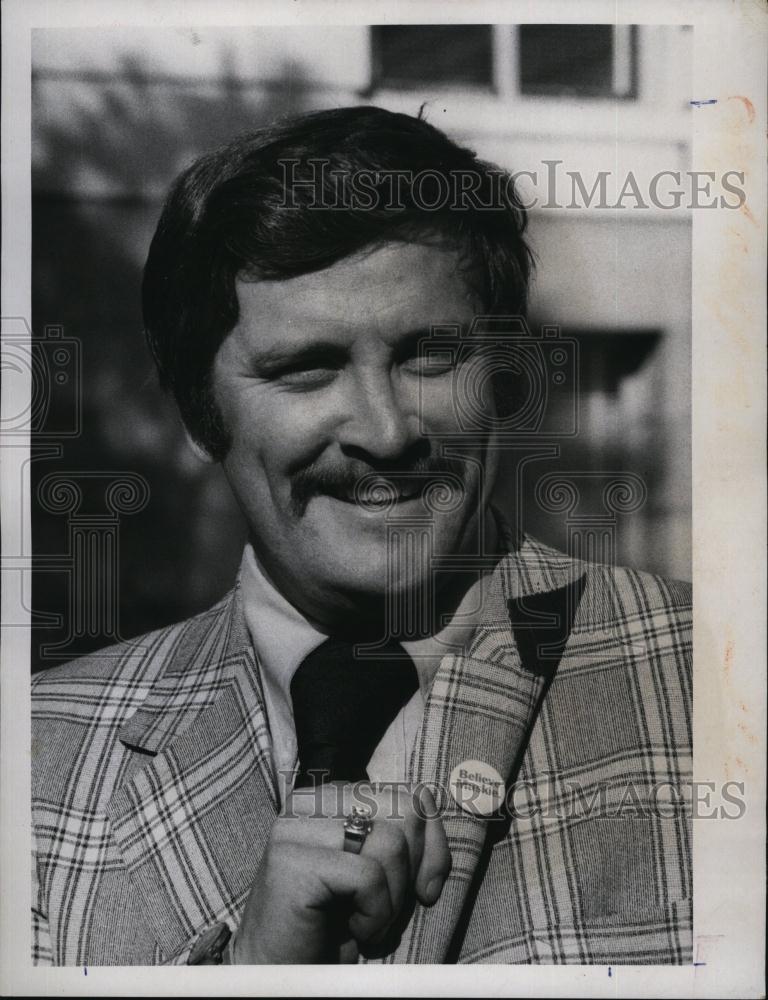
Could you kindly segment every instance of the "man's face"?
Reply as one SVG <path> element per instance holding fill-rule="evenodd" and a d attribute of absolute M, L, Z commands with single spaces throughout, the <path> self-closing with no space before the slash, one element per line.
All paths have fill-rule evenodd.
<path fill-rule="evenodd" d="M 213 393 L 232 443 L 222 465 L 246 518 L 257 555 L 279 589 L 303 612 L 328 626 L 380 604 L 386 590 L 419 588 L 430 566 L 406 555 L 408 548 L 391 529 L 416 521 L 431 524 L 433 555 L 442 556 L 466 552 L 476 543 L 477 526 L 495 477 L 495 451 L 487 449 L 487 435 L 474 435 L 462 446 L 460 459 L 442 454 L 441 439 L 461 433 L 454 396 L 456 364 L 426 364 L 417 349 L 434 324 L 460 324 L 466 331 L 477 310 L 460 271 L 457 253 L 429 246 L 394 243 L 342 261 L 325 270 L 282 281 L 237 282 L 241 318 L 218 350 L 213 366 Z M 388 492 L 397 494 L 397 502 L 377 506 L 360 486 L 361 477 L 378 474 Z M 449 483 L 440 504 L 425 486 Z M 491 392 L 482 404 L 493 415 Z"/>

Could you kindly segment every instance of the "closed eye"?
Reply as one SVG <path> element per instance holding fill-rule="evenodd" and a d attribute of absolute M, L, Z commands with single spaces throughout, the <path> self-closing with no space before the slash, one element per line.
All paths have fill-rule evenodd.
<path fill-rule="evenodd" d="M 405 371 L 423 378 L 437 377 L 452 373 L 462 361 L 466 360 L 467 352 L 466 342 L 462 340 L 455 345 L 446 345 L 444 339 L 442 345 L 428 329 L 413 332 L 402 341 L 397 353 L 398 360 Z"/>
<path fill-rule="evenodd" d="M 456 366 L 456 360 L 454 352 L 446 351 L 427 351 L 419 356 L 411 359 L 405 365 L 406 369 L 422 377 L 429 378 L 444 375 L 453 371 Z"/>
<path fill-rule="evenodd" d="M 345 349 L 333 344 L 314 344 L 291 351 L 271 351 L 254 357 L 251 361 L 252 373 L 259 379 L 279 385 L 301 389 L 319 387 L 331 382 L 348 361 L 348 353 Z"/>
<path fill-rule="evenodd" d="M 288 387 L 305 388 L 321 387 L 330 383 L 338 375 L 339 367 L 323 367 L 312 366 L 284 370 L 271 380 Z"/>

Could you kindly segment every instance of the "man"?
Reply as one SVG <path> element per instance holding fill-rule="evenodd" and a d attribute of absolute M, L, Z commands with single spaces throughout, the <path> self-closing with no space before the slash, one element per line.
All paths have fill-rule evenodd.
<path fill-rule="evenodd" d="M 45 673 L 34 684 L 35 961 L 58 964 L 397 962 L 682 963 L 691 955 L 691 870 L 688 820 L 678 798 L 690 767 L 690 595 L 686 585 L 570 558 L 515 530 L 516 516 L 491 504 L 504 433 L 527 403 L 516 396 L 527 343 L 514 332 L 525 309 L 530 263 L 524 216 L 510 180 L 422 120 L 369 107 L 307 115 L 239 139 L 198 161 L 177 180 L 162 214 L 145 269 L 144 306 L 148 337 L 164 384 L 173 391 L 195 449 L 221 464 L 248 523 L 249 537 L 235 590 L 203 615 Z"/>

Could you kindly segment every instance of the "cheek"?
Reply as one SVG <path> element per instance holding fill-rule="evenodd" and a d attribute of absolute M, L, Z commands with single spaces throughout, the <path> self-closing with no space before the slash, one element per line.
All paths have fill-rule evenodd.
<path fill-rule="evenodd" d="M 290 488 L 290 474 L 316 456 L 318 442 L 318 427 L 317 416 L 308 406 L 292 404 L 291 397 L 278 397 L 273 400 L 255 400 L 247 407 L 238 407 L 237 421 L 233 429 L 233 444 L 225 463 L 241 482 L 249 483 L 263 494 L 265 487 L 274 496 L 284 496 Z"/>
<path fill-rule="evenodd" d="M 460 427 L 459 412 L 455 395 L 455 386 L 453 377 L 449 376 L 445 378 L 426 379 L 422 381 L 418 398 L 418 409 L 421 427 L 428 435 L 440 432 L 454 434 Z"/>
<path fill-rule="evenodd" d="M 423 427 L 428 433 L 438 431 L 454 435 L 465 433 L 478 443 L 478 433 L 484 437 L 493 431 L 497 413 L 492 370 L 488 362 L 464 364 L 449 377 L 425 382 L 422 387 L 420 399 L 420 411 Z"/>

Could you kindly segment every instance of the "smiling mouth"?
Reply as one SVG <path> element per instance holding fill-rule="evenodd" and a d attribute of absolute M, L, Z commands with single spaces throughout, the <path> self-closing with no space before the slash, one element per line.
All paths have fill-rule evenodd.
<path fill-rule="evenodd" d="M 355 477 L 340 475 L 336 477 L 314 475 L 312 482 L 313 490 L 305 497 L 302 490 L 303 482 L 296 482 L 292 488 L 292 496 L 298 516 L 302 515 L 311 496 L 326 497 L 348 505 L 363 513 L 376 514 L 411 505 L 421 504 L 431 515 L 442 516 L 460 508 L 467 502 L 468 490 L 461 471 L 447 468 L 434 468 L 403 471 L 367 472 Z"/>
<path fill-rule="evenodd" d="M 421 498 L 424 487 L 423 482 L 417 486 L 398 486 L 389 481 L 383 480 L 373 485 L 368 485 L 363 489 L 354 489 L 336 492 L 329 494 L 335 499 L 348 504 L 370 510 L 384 509 L 393 505 L 409 502 Z"/>

